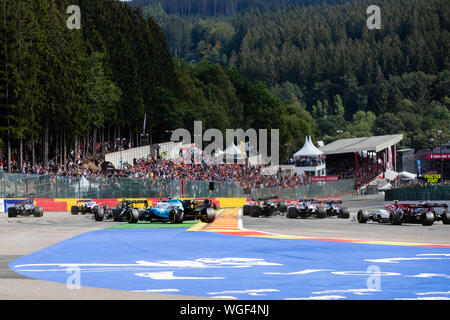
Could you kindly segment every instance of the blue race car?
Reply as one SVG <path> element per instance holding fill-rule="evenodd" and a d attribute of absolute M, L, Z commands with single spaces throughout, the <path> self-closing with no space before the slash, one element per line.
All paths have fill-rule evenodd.
<path fill-rule="evenodd" d="M 169 200 L 159 201 L 153 206 L 141 211 L 135 210 L 129 210 L 127 214 L 127 221 L 130 223 L 137 223 L 138 221 L 159 222 L 181 223 L 186 220 L 200 220 L 206 223 L 212 223 L 215 219 L 215 212 L 208 200 L 201 201 L 195 200 L 190 200 L 182 201 L 178 199 L 167 199 Z"/>

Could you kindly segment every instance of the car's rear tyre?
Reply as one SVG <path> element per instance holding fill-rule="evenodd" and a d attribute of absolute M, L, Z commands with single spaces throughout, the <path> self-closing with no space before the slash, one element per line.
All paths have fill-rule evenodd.
<path fill-rule="evenodd" d="M 394 225 L 401 225 L 402 223 L 402 213 L 390 212 L 389 217 L 389 224 Z"/>
<path fill-rule="evenodd" d="M 137 209 L 133 208 L 128 208 L 126 212 L 126 214 L 127 222 L 133 224 L 138 223 L 139 219 L 139 213 Z"/>
<path fill-rule="evenodd" d="M 367 211 L 366 210 L 362 210 L 360 209 L 357 214 L 357 219 L 358 223 L 366 223 L 368 221 L 369 215 Z"/>
<path fill-rule="evenodd" d="M 206 210 L 206 214 L 201 217 L 201 221 L 205 223 L 210 223 L 214 222 L 215 218 L 215 210 L 212 208 L 207 208 Z"/>
<path fill-rule="evenodd" d="M 269 207 L 264 207 L 263 211 L 263 215 L 266 217 L 272 216 L 274 213 L 274 208 L 271 206 L 267 206 Z"/>
<path fill-rule="evenodd" d="M 15 207 L 11 207 L 9 208 L 8 209 L 8 218 L 12 218 L 17 217 L 17 211 Z"/>
<path fill-rule="evenodd" d="M 429 226 L 433 225 L 434 221 L 435 218 L 433 213 L 431 212 L 426 212 L 426 213 L 422 215 L 422 221 L 421 221 L 423 226 Z"/>
<path fill-rule="evenodd" d="M 348 219 L 350 216 L 350 212 L 348 208 L 347 207 L 343 207 L 341 210 L 341 213 L 340 217 L 344 219 Z"/>
<path fill-rule="evenodd" d="M 288 206 L 287 211 L 286 217 L 290 219 L 294 219 L 298 218 L 298 212 L 296 207 L 289 207 Z"/>
<path fill-rule="evenodd" d="M 120 219 L 118 219 L 118 213 L 119 215 L 118 210 L 117 208 L 113 209 L 112 210 L 112 218 L 114 222 L 116 222 Z"/>
<path fill-rule="evenodd" d="M 171 223 L 182 223 L 184 220 L 184 212 L 180 210 L 176 209 L 172 209 L 169 213 L 169 219 Z"/>
<path fill-rule="evenodd" d="M 441 214 L 441 217 L 443 224 L 447 224 L 446 225 L 450 224 L 450 213 L 445 211 Z"/>
<path fill-rule="evenodd" d="M 72 206 L 71 209 L 71 214 L 74 215 L 78 215 L 79 211 L 79 207 L 77 206 Z"/>
<path fill-rule="evenodd" d="M 97 206 L 93 208 L 94 212 L 94 217 L 95 221 L 103 221 L 104 217 L 104 212 L 103 208 L 102 208 L 98 206 Z"/>
<path fill-rule="evenodd" d="M 246 216 L 250 215 L 250 210 L 251 206 L 249 205 L 244 205 L 243 208 L 243 215 Z"/>
<path fill-rule="evenodd" d="M 324 207 L 319 207 L 317 211 L 317 217 L 320 218 L 325 218 L 327 213 L 326 208 Z"/>
<path fill-rule="evenodd" d="M 260 215 L 260 208 L 257 206 L 251 206 L 250 211 L 250 216 L 253 217 L 259 217 Z"/>
<path fill-rule="evenodd" d="M 33 210 L 33 213 L 34 217 L 42 217 L 43 215 L 43 207 L 39 206 L 37 208 L 36 206 Z"/>

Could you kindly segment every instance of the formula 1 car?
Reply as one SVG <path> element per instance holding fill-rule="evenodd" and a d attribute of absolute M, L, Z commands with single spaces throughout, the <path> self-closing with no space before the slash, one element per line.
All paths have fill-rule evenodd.
<path fill-rule="evenodd" d="M 184 220 L 199 220 L 203 222 L 210 223 L 215 220 L 215 213 L 214 209 L 216 204 L 212 205 L 211 201 L 207 199 L 203 200 L 187 200 L 181 201 L 184 209 Z"/>
<path fill-rule="evenodd" d="M 249 215 L 252 217 L 256 217 L 263 216 L 267 217 L 271 216 L 275 214 L 284 214 L 287 209 L 286 202 L 282 201 L 277 202 L 271 198 L 267 198 L 263 199 L 262 198 L 258 201 L 252 200 L 246 202 L 246 203 L 243 207 L 243 215 Z"/>
<path fill-rule="evenodd" d="M 305 200 L 292 201 L 288 203 L 287 208 L 287 212 L 286 217 L 290 219 L 295 219 L 299 217 L 306 218 L 312 215 L 316 215 L 316 216 L 321 218 L 326 216 L 326 212 L 322 212 L 319 215 L 318 208 L 319 210 L 319 205 L 315 199 L 303 199 Z"/>
<path fill-rule="evenodd" d="M 140 211 L 136 210 L 130 210 L 127 214 L 127 221 L 130 223 L 137 223 L 138 221 L 159 222 L 181 223 L 186 220 L 199 220 L 205 223 L 212 223 L 215 219 L 215 211 L 211 206 L 211 202 L 208 200 L 188 200 L 182 201 L 178 199 L 168 199 L 156 203 L 153 207 L 148 207 L 144 210 Z"/>
<path fill-rule="evenodd" d="M 34 200 L 30 199 L 26 200 L 19 200 L 15 202 L 13 207 L 9 207 L 8 210 L 8 217 L 11 218 L 16 217 L 19 215 L 23 216 L 27 216 L 42 217 L 43 215 L 43 208 L 39 206 L 35 207 Z"/>
<path fill-rule="evenodd" d="M 301 200 L 295 201 L 289 203 L 287 209 L 287 218 L 294 219 L 299 217 L 304 219 L 309 217 L 314 216 L 318 218 L 324 218 L 328 217 L 335 216 L 346 219 L 350 217 L 349 208 L 341 206 L 342 201 L 333 200 L 323 201 L 319 202 L 318 200 L 314 199 L 305 199 Z"/>
<path fill-rule="evenodd" d="M 85 215 L 83 214 L 90 213 L 94 213 L 100 209 L 101 209 L 100 204 L 99 204 L 94 201 L 90 199 L 88 200 L 77 200 L 77 205 L 71 207 L 71 213 L 72 215 L 76 215 L 79 213 Z"/>
<path fill-rule="evenodd" d="M 434 221 L 441 221 L 446 225 L 450 224 L 450 213 L 448 210 L 448 205 L 444 203 L 431 203 L 427 202 L 422 205 L 429 206 L 435 217 Z M 438 211 L 435 209 L 440 209 L 440 212 L 436 212 Z"/>
<path fill-rule="evenodd" d="M 397 203 L 385 205 L 383 209 L 378 209 L 372 212 L 368 212 L 367 210 L 359 210 L 357 214 L 357 221 L 360 223 L 365 223 L 368 221 L 373 221 L 381 223 L 388 223 L 392 225 L 400 225 L 403 223 L 420 223 L 425 226 L 430 226 L 436 221 L 442 220 L 444 224 L 450 224 L 450 216 L 447 211 L 448 207 L 446 204 L 432 204 L 428 203 L 412 204 L 400 204 Z M 445 208 L 441 214 L 437 214 L 434 208 L 438 208 L 440 207 Z"/>
<path fill-rule="evenodd" d="M 116 204 L 116 208 L 112 208 L 108 205 L 104 205 L 100 210 L 98 210 L 94 213 L 94 217 L 95 221 L 101 221 L 111 219 L 115 222 L 130 222 L 130 218 L 132 220 L 133 216 L 139 215 L 143 211 L 149 209 L 148 200 L 131 200 L 123 199 L 122 201 Z"/>
<path fill-rule="evenodd" d="M 322 203 L 324 204 L 321 203 L 318 209 L 318 211 L 323 217 L 323 211 L 325 208 L 326 216 L 328 217 L 333 216 L 337 216 L 344 219 L 348 219 L 350 215 L 350 212 L 348 208 L 342 206 L 342 201 L 340 200 L 329 200 Z"/>

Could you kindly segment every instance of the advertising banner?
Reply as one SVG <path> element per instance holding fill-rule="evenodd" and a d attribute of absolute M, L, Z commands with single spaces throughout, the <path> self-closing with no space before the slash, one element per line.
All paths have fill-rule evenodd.
<path fill-rule="evenodd" d="M 315 176 L 311 177 L 311 183 L 318 182 L 327 182 L 338 181 L 338 176 Z"/>
<path fill-rule="evenodd" d="M 450 153 L 431 153 L 424 159 L 450 159 Z"/>

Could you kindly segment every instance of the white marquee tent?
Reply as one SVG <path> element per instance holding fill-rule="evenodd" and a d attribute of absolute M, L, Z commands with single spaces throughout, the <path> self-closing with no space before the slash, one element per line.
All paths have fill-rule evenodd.
<path fill-rule="evenodd" d="M 317 147 L 316 148 L 312 142 L 311 137 L 306 137 L 304 146 L 297 152 L 293 155 L 295 159 L 296 158 L 304 156 L 315 157 L 316 157 L 324 154 L 322 153 L 324 152 L 320 151 Z"/>

